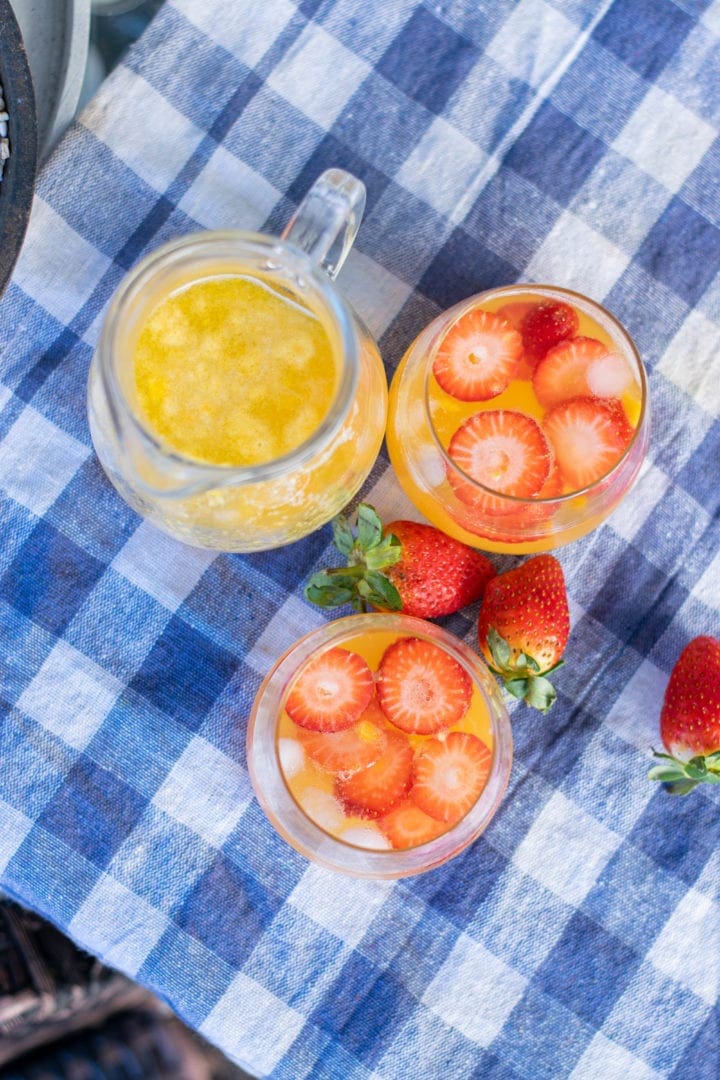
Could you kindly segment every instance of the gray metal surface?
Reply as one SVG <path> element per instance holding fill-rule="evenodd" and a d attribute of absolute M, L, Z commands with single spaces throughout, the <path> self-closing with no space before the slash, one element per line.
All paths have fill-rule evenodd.
<path fill-rule="evenodd" d="M 45 160 L 65 129 L 74 117 L 85 73 L 89 40 L 91 0 L 10 0 L 21 28 L 29 60 L 35 91 L 37 115 L 39 161 Z"/>
<path fill-rule="evenodd" d="M 33 86 L 28 62 L 19 28 L 8 0 L 0 0 L 0 78 L 9 116 L 8 127 L 10 155 L 5 163 L 0 189 L 0 296 L 3 291 L 12 271 L 23 241 L 33 197 L 36 165 L 36 119 Z"/>

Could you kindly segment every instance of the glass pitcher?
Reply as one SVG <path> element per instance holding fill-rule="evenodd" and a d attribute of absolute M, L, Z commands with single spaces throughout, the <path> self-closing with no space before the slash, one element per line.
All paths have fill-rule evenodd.
<path fill-rule="evenodd" d="M 91 434 L 97 455 L 112 484 L 137 512 L 181 540 L 199 546 L 237 552 L 268 549 L 295 541 L 329 521 L 357 492 L 374 463 L 383 438 L 387 408 L 387 383 L 381 359 L 372 337 L 333 284 L 357 232 L 366 199 L 363 183 L 339 169 L 330 169 L 317 179 L 280 238 L 231 230 L 190 234 L 167 244 L 147 256 L 123 280 L 108 309 L 89 374 L 88 409 Z M 282 302 L 322 327 L 334 365 L 334 379 L 325 414 L 299 444 L 275 457 L 246 464 L 210 461 L 173 445 L 148 419 L 136 381 L 135 356 L 149 319 L 167 299 L 184 295 L 198 283 L 235 278 L 267 292 L 273 303 Z M 273 397 L 273 357 L 269 355 L 260 388 L 268 382 Z M 242 331 L 252 337 L 256 327 L 252 317 Z M 233 393 L 245 392 L 236 382 Z"/>

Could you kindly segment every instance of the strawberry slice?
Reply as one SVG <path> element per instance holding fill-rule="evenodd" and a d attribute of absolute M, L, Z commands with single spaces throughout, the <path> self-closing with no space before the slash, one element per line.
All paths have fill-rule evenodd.
<path fill-rule="evenodd" d="M 374 818 L 385 815 L 406 797 L 411 783 L 413 752 L 408 740 L 401 735 L 388 732 L 386 749 L 382 755 L 370 766 L 348 777 L 338 777 L 335 786 L 336 793 L 342 802 L 347 813 L 363 817 Z"/>
<path fill-rule="evenodd" d="M 460 663 L 434 643 L 418 638 L 407 637 L 396 641 L 385 650 L 378 671 L 377 695 L 380 705 L 387 719 L 396 727 L 409 734 L 431 734 L 452 726 L 460 721 L 468 709 L 472 694 L 472 681 Z"/>
<path fill-rule="evenodd" d="M 433 374 L 443 390 L 454 398 L 464 401 L 479 401 L 491 399 L 506 389 L 518 370 L 522 356 L 522 337 L 509 322 L 500 316 L 475 307 L 462 315 L 450 328 L 438 347 L 433 365 Z"/>
<path fill-rule="evenodd" d="M 447 832 L 447 825 L 429 816 L 409 799 L 398 806 L 388 814 L 378 820 L 377 824 L 394 849 L 405 849 L 426 843 Z"/>
<path fill-rule="evenodd" d="M 533 365 L 543 358 L 549 350 L 561 342 L 573 337 L 577 334 L 579 323 L 577 312 L 568 304 L 555 301 L 544 301 L 533 305 L 524 317 L 520 327 L 527 360 Z"/>
<path fill-rule="evenodd" d="M 340 731 L 355 724 L 369 704 L 374 692 L 373 675 L 367 663 L 359 654 L 335 646 L 311 660 L 297 678 L 287 698 L 285 707 L 289 716 L 298 726 L 315 731 L 330 732 Z"/>
<path fill-rule="evenodd" d="M 538 423 L 527 415 L 511 410 L 488 410 L 477 413 L 464 422 L 453 436 L 448 447 L 448 456 L 468 476 L 501 494 L 528 498 L 538 493 L 550 475 L 552 456 L 546 439 Z M 512 512 L 515 508 L 492 496 L 481 491 L 449 470 L 448 477 L 458 498 L 482 512 L 497 513 Z"/>
<path fill-rule="evenodd" d="M 563 477 L 556 463 L 553 463 L 552 469 L 546 482 L 537 494 L 527 503 L 502 516 L 502 527 L 522 527 L 547 521 L 555 511 L 556 507 L 551 504 L 540 502 L 534 503 L 535 499 L 539 500 L 554 499 L 563 494 Z M 511 540 L 517 541 L 517 537 L 510 537 Z M 527 539 L 527 535 L 522 538 Z"/>
<path fill-rule="evenodd" d="M 353 773 L 374 764 L 382 755 L 387 746 L 387 736 L 385 716 L 375 698 L 368 706 L 354 725 L 344 730 L 332 732 L 310 730 L 300 727 L 297 732 L 298 740 L 310 758 L 323 770 L 332 773 Z"/>
<path fill-rule="evenodd" d="M 621 402 L 614 398 L 606 398 L 602 402 L 613 416 L 622 434 L 622 438 L 627 446 L 635 433 L 635 429 L 630 422 L 626 412 Z"/>
<path fill-rule="evenodd" d="M 514 301 L 506 304 L 499 308 L 495 314 L 507 320 L 515 329 L 520 330 L 524 317 L 536 306 L 533 302 L 525 301 Z"/>
<path fill-rule="evenodd" d="M 533 375 L 533 387 L 539 403 L 548 408 L 560 402 L 576 397 L 593 396 L 586 377 L 590 368 L 609 355 L 607 347 L 596 339 L 585 337 L 575 337 L 550 349 L 538 364 Z"/>
<path fill-rule="evenodd" d="M 613 468 L 629 443 L 628 430 L 632 430 L 627 422 L 623 425 L 617 412 L 617 407 L 596 399 L 581 397 L 558 404 L 546 414 L 543 424 L 546 434 L 554 449 L 558 465 L 566 481 L 573 491 L 582 489 L 598 480 Z"/>
<path fill-rule="evenodd" d="M 442 739 L 429 739 L 414 759 L 411 798 L 422 811 L 438 821 L 454 823 L 461 819 L 475 803 L 486 785 L 491 769 L 492 755 L 488 747 L 476 736 L 465 732 L 452 732 Z"/>

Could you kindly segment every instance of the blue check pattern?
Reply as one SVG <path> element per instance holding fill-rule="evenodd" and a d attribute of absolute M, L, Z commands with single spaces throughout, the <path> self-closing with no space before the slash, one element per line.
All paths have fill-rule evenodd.
<path fill-rule="evenodd" d="M 717 1078 L 720 1073 L 720 789 L 673 800 L 645 779 L 668 671 L 691 635 L 720 632 L 720 0 L 449 0 L 441 5 L 405 0 L 275 0 L 249 5 L 212 0 L 170 0 L 68 134 L 40 179 L 27 243 L 0 309 L 0 885 L 96 954 L 150 987 L 250 1073 L 285 1080 L 441 1080 Z M 261 677 L 284 647 L 325 618 L 302 600 L 301 582 L 331 556 L 329 528 L 285 549 L 245 557 L 190 550 L 140 521 L 109 487 L 92 452 L 85 415 L 85 381 L 104 306 L 126 270 L 156 245 L 187 230 L 229 226 L 278 232 L 315 177 L 331 164 L 348 168 L 368 185 L 368 213 L 339 283 L 380 340 L 389 375 L 413 335 L 443 308 L 482 288 L 517 280 L 557 282 L 601 299 L 631 330 L 650 371 L 654 423 L 651 454 L 635 491 L 600 530 L 560 553 L 570 592 L 573 630 L 556 706 L 545 718 L 514 708 L 515 761 L 508 795 L 486 835 L 445 868 L 400 883 L 350 881 L 310 865 L 276 837 L 251 794 L 244 753 L 245 719 Z M 382 456 L 362 492 L 386 515 L 413 516 Z M 474 610 L 444 621 L 472 642 Z"/>

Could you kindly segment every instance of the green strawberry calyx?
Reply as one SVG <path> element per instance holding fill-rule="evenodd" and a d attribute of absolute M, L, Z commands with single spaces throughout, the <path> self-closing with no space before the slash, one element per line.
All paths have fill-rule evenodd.
<path fill-rule="evenodd" d="M 660 760 L 661 764 L 654 765 L 648 772 L 648 778 L 666 784 L 668 793 L 674 795 L 685 795 L 702 782 L 720 784 L 720 749 L 709 754 L 695 756 L 686 761 L 669 754 L 653 750 L 654 756 Z"/>
<path fill-rule="evenodd" d="M 489 627 L 487 634 L 487 642 L 492 658 L 491 669 L 502 678 L 504 689 L 511 695 L 542 712 L 547 712 L 557 698 L 556 691 L 547 676 L 560 667 L 565 662 L 561 660 L 541 674 L 536 660 L 527 653 L 513 649 L 494 627 Z"/>
<path fill-rule="evenodd" d="M 382 521 L 372 506 L 363 503 L 358 506 L 355 529 L 347 516 L 340 514 L 332 521 L 333 543 L 346 560 L 346 566 L 323 570 L 312 575 L 304 589 L 306 599 L 322 608 L 331 609 L 349 603 L 357 613 L 377 608 L 392 611 L 401 610 L 402 602 L 397 588 L 382 571 L 398 562 L 402 557 L 402 549 L 399 539 L 393 534 L 383 535 Z"/>

